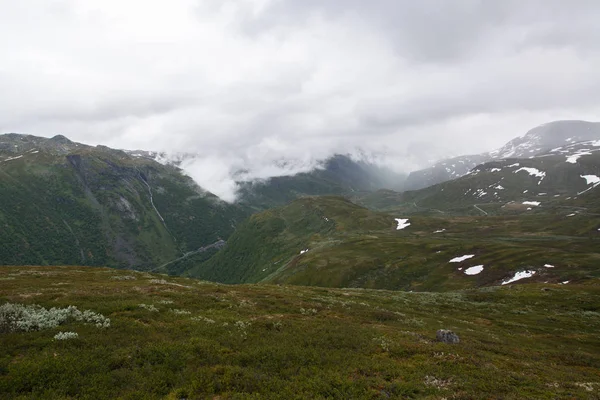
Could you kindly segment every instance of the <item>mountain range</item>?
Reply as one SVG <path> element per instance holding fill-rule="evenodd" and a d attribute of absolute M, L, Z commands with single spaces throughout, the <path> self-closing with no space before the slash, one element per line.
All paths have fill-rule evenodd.
<path fill-rule="evenodd" d="M 424 171 L 413 172 L 407 177 L 371 163 L 339 154 L 323 161 L 312 171 L 254 181 L 239 180 L 237 202 L 227 203 L 197 185 L 180 167 L 194 154 L 172 157 L 160 152 L 118 150 L 75 143 L 60 135 L 49 139 L 16 134 L 0 135 L 0 240 L 0 263 L 6 265 L 88 265 L 154 271 L 230 283 L 267 282 L 340 287 L 363 287 L 412 290 L 440 290 L 500 284 L 521 271 L 534 271 L 530 280 L 570 281 L 587 279 L 598 274 L 594 261 L 600 209 L 596 188 L 600 182 L 600 124 L 581 121 L 558 121 L 535 128 L 493 152 L 443 161 Z M 460 268 L 481 267 L 486 272 L 467 276 L 447 260 L 473 254 Z M 405 229 L 398 229 L 397 221 L 410 221 Z M 409 190 L 418 181 L 425 188 Z"/>
<path fill-rule="evenodd" d="M 337 154 L 310 171 L 260 180 L 237 179 L 237 202 L 226 202 L 198 185 L 184 170 L 187 160 L 153 152 L 127 151 L 75 143 L 60 135 L 49 139 L 17 134 L 0 135 L 0 398 L 180 399 L 233 398 L 504 398 L 509 399 L 598 398 L 600 305 L 600 137 L 589 123 L 559 122 L 543 125 L 495 152 L 440 163 L 443 172 L 427 187 L 407 191 L 411 179 L 380 166 Z"/>
<path fill-rule="evenodd" d="M 531 158 L 555 148 L 583 141 L 596 140 L 600 137 L 600 123 L 574 120 L 576 121 L 556 121 L 545 124 L 532 129 L 523 135 L 515 138 L 500 148 L 489 152 L 473 155 L 466 155 L 440 161 L 425 169 L 411 172 L 408 177 L 405 186 L 408 191 L 428 187 L 439 183 L 458 178 L 465 175 L 478 165 L 486 162 L 511 158 Z"/>

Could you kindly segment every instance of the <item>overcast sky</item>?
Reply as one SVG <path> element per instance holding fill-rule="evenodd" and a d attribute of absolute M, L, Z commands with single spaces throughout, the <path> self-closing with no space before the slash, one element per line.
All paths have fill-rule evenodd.
<path fill-rule="evenodd" d="M 306 160 L 359 148 L 385 155 L 400 169 L 414 169 L 428 160 L 448 154 L 474 153 L 492 149 L 539 124 L 558 119 L 600 120 L 600 1 L 594 0 L 249 0 L 0 0 L 0 131 L 50 136 L 61 133 L 76 141 L 122 148 L 197 152 L 210 157 L 207 166 L 253 165 L 284 157 Z"/>

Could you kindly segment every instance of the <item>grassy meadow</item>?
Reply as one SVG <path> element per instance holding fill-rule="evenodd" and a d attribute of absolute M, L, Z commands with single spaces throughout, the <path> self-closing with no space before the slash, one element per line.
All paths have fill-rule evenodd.
<path fill-rule="evenodd" d="M 90 310 L 111 320 L 108 328 L 72 319 L 54 328 L 28 332 L 0 332 L 0 398 L 166 399 L 387 399 L 391 398 L 438 399 L 591 399 L 600 397 L 600 287 L 594 279 L 580 285 L 535 284 L 502 286 L 441 293 L 416 293 L 361 289 L 337 289 L 268 285 L 222 285 L 192 279 L 104 268 L 80 267 L 0 267 L 0 303 L 38 305 L 47 309 L 75 306 L 80 310 Z M 435 341 L 437 329 L 450 329 L 460 336 L 460 344 L 451 345 Z M 64 340 L 54 339 L 61 332 L 74 332 L 78 337 Z"/>

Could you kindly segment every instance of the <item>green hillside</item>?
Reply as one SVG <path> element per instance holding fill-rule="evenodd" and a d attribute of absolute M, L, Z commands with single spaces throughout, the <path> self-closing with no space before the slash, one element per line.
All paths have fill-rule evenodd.
<path fill-rule="evenodd" d="M 191 179 L 183 175 L 175 168 L 161 165 L 152 161 L 134 158 L 120 151 L 101 146 L 92 147 L 74 143 L 63 137 L 47 139 L 21 135 L 2 135 L 0 141 L 0 223 L 4 227 L 0 231 L 0 265 L 61 265 L 108 265 L 121 268 L 151 269 L 176 258 L 187 252 L 229 236 L 237 223 L 249 214 L 244 208 L 223 203 L 213 195 L 200 189 Z"/>
<path fill-rule="evenodd" d="M 0 398 L 15 399 L 43 398 L 122 399 L 257 399 L 381 399 L 392 398 L 425 399 L 455 398 L 468 399 L 494 398 L 515 399 L 597 398 L 600 389 L 599 292 L 597 281 L 586 285 L 520 285 L 446 293 L 417 293 L 259 285 L 227 286 L 180 278 L 99 268 L 71 267 L 0 267 Z M 450 329 L 461 337 L 458 345 L 436 342 L 437 329 Z"/>
<path fill-rule="evenodd" d="M 410 226 L 398 231 L 396 219 L 404 216 L 370 211 L 339 197 L 316 197 L 297 200 L 287 206 L 256 214 L 239 226 L 224 249 L 208 261 L 200 263 L 187 273 L 191 276 L 227 283 L 269 282 L 332 287 L 360 287 L 396 290 L 448 290 L 501 284 L 523 271 L 536 271 L 525 282 L 545 282 L 583 281 L 599 276 L 600 215 L 571 215 L 569 209 L 563 210 L 561 215 L 539 214 L 504 216 L 435 216 L 413 215 L 409 217 Z M 481 273 L 470 275 L 465 273 L 470 267 L 485 266 Z M 449 263 L 451 259 L 465 255 L 475 256 L 460 263 Z"/>
<path fill-rule="evenodd" d="M 144 152 L 126 152 L 102 146 L 94 147 L 72 142 L 60 135 L 50 139 L 20 134 L 0 135 L 0 223 L 4 227 L 0 232 L 0 265 L 107 265 L 119 268 L 131 268 L 180 274 L 213 256 L 221 246 L 213 247 L 230 236 L 238 224 L 253 213 L 305 196 L 335 194 L 348 196 L 389 185 L 397 188 L 404 178 L 383 168 L 339 155 L 331 158 L 320 168 L 310 172 L 262 181 L 240 183 L 239 201 L 234 204 L 226 203 L 199 187 L 177 167 L 159 164 Z"/>
<path fill-rule="evenodd" d="M 392 228 L 393 220 L 386 215 L 373 213 L 340 197 L 312 197 L 299 199 L 284 207 L 269 210 L 252 216 L 241 224 L 229 240 L 227 246 L 214 257 L 205 263 L 195 266 L 187 275 L 200 277 L 204 279 L 230 283 L 257 282 L 267 277 L 288 263 L 295 256 L 310 246 L 329 246 L 334 237 L 353 231 L 360 231 L 366 233 L 370 230 L 378 230 Z"/>

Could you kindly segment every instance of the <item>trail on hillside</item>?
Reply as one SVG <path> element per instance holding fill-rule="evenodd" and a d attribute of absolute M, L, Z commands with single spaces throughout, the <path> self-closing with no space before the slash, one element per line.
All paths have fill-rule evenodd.
<path fill-rule="evenodd" d="M 190 251 L 186 253 L 182 256 L 178 258 L 168 262 L 156 268 L 150 270 L 147 272 L 153 272 L 184 259 L 196 254 L 204 252 L 214 248 L 219 249 L 225 246 L 226 242 L 223 240 L 219 240 L 211 244 L 200 248 L 196 250 Z"/>
<path fill-rule="evenodd" d="M 485 211 L 476 205 L 474 205 L 474 209 L 475 208 L 485 214 L 486 216 L 489 215 L 488 212 Z"/>

